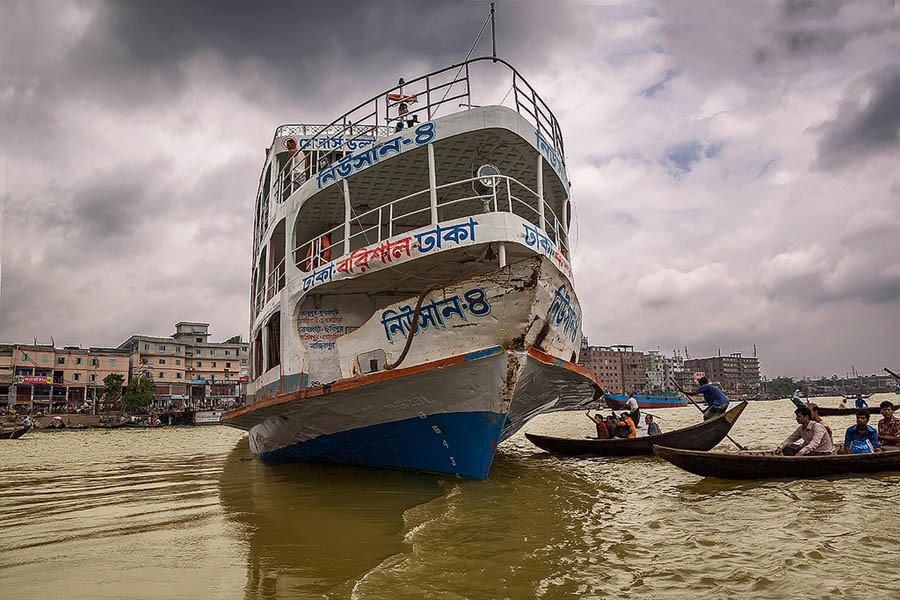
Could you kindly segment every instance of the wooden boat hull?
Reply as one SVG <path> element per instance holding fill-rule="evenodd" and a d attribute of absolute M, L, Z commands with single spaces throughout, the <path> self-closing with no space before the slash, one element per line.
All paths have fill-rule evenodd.
<path fill-rule="evenodd" d="M 0 439 L 17 439 L 23 435 L 30 430 L 30 427 L 21 427 L 8 431 L 0 432 Z"/>
<path fill-rule="evenodd" d="M 680 468 L 700 476 L 727 479 L 750 479 L 805 478 L 890 471 L 900 471 L 900 450 L 888 450 L 879 453 L 818 456 L 798 456 L 790 457 L 761 452 L 733 453 L 706 452 L 686 450 L 654 445 L 654 454 Z"/>
<path fill-rule="evenodd" d="M 701 450 L 708 450 L 714 447 L 724 439 L 747 405 L 746 401 L 742 402 L 719 417 L 685 428 L 668 432 L 655 436 L 645 436 L 633 438 L 593 439 L 570 439 L 526 433 L 526 438 L 540 448 L 558 454 L 577 456 L 589 455 L 596 456 L 619 456 L 652 455 L 654 445 L 666 445 L 674 447 Z"/>
<path fill-rule="evenodd" d="M 836 416 L 855 415 L 859 409 L 852 407 L 841 408 L 833 407 L 826 407 L 818 406 L 818 412 L 820 416 Z M 880 414 L 880 406 L 870 406 L 866 408 L 870 415 L 875 415 Z"/>

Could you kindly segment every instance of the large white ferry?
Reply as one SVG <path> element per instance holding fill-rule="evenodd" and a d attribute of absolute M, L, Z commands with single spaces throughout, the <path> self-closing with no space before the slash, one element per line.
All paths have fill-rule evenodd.
<path fill-rule="evenodd" d="M 371 98 L 326 125 L 282 125 L 267 151 L 256 201 L 251 292 L 251 373 L 247 405 L 225 413 L 221 422 L 249 431 L 250 450 L 264 461 L 318 461 L 487 477 L 497 446 L 539 413 L 580 406 L 600 397 L 600 383 L 576 362 L 581 340 L 581 309 L 574 292 L 568 242 L 571 213 L 562 134 L 556 118 L 538 94 L 511 65 L 492 56 L 467 61 L 400 84 Z M 506 91 L 510 106 L 480 104 L 481 96 L 502 96 Z"/>

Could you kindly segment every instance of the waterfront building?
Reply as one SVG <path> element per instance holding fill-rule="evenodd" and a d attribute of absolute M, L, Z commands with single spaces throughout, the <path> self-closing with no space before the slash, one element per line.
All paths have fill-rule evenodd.
<path fill-rule="evenodd" d="M 118 373 L 127 378 L 129 353 L 117 349 L 96 347 L 86 349 L 70 345 L 58 350 L 53 345 L 31 344 L 1 344 L 0 349 L 0 404 L 8 408 L 17 406 L 29 410 L 51 412 L 59 410 L 91 410 L 104 387 L 103 379 L 111 373 Z"/>
<path fill-rule="evenodd" d="M 688 359 L 683 362 L 686 370 L 705 373 L 709 380 L 717 383 L 726 391 L 735 392 L 758 391 L 760 376 L 759 362 L 757 357 L 744 357 L 739 351 L 728 355 L 702 358 Z"/>
<path fill-rule="evenodd" d="M 137 335 L 132 336 L 119 345 L 120 349 L 127 350 L 130 355 L 130 377 L 147 376 L 152 378 L 156 388 L 153 406 L 161 410 L 168 409 L 227 408 L 243 403 L 248 375 L 249 362 L 248 343 L 242 341 L 239 335 L 222 342 L 209 342 L 209 323 L 191 322 L 180 322 L 176 324 L 176 332 L 168 337 Z"/>
<path fill-rule="evenodd" d="M 51 344 L 0 344 L 0 407 L 50 412 L 69 410 L 95 411 L 104 390 L 104 379 L 111 374 L 121 374 L 126 385 L 134 377 L 147 376 L 153 379 L 155 386 L 153 409 L 161 410 L 175 410 L 230 407 L 243 403 L 248 373 L 248 344 L 237 335 L 222 342 L 209 342 L 209 323 L 181 322 L 176 324 L 176 333 L 167 337 L 133 335 L 116 348 L 67 346 L 60 349 Z"/>
<path fill-rule="evenodd" d="M 634 350 L 633 346 L 624 345 L 602 346 L 589 346 L 587 341 L 583 338 L 578 364 L 591 371 L 604 385 L 604 391 L 609 393 L 622 394 L 644 391 L 648 390 L 647 373 L 647 358 L 642 352 Z"/>

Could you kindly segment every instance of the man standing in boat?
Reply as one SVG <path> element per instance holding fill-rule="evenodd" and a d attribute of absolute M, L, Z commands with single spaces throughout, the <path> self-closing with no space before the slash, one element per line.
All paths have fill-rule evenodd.
<path fill-rule="evenodd" d="M 825 427 L 812 419 L 812 413 L 808 407 L 800 407 L 795 410 L 795 417 L 799 427 L 780 444 L 775 449 L 775 454 L 783 454 L 787 456 L 801 456 L 806 455 L 815 456 L 832 454 L 834 450 L 833 442 Z M 802 438 L 803 444 L 798 447 L 794 443 Z"/>
<path fill-rule="evenodd" d="M 721 389 L 709 383 L 708 378 L 704 376 L 698 379 L 699 387 L 693 392 L 684 392 L 688 395 L 703 395 L 705 403 L 707 404 L 707 409 L 703 411 L 704 420 L 709 420 L 727 412 L 729 401 L 727 397 Z"/>
<path fill-rule="evenodd" d="M 625 409 L 629 412 L 630 417 L 635 426 L 638 426 L 640 421 L 640 412 L 639 405 L 637 401 L 634 397 L 634 393 L 630 393 L 625 405 Z"/>
<path fill-rule="evenodd" d="M 883 401 L 880 405 L 881 413 L 883 418 L 878 422 L 878 435 L 882 445 L 896 446 L 900 444 L 900 419 L 894 415 L 895 406 L 889 401 Z"/>
<path fill-rule="evenodd" d="M 801 408 L 807 405 L 802 399 L 800 388 L 796 388 L 794 393 L 791 399 L 796 408 Z"/>

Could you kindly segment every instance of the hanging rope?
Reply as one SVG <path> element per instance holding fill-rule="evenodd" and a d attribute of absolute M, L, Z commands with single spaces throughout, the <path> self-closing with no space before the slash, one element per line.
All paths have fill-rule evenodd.
<path fill-rule="evenodd" d="M 404 348 L 399 358 L 394 363 L 385 364 L 384 369 L 391 370 L 399 366 L 406 357 L 417 329 L 421 307 L 425 297 L 431 292 L 445 286 L 447 284 L 437 283 L 430 285 L 423 289 L 419 296 L 413 315 L 410 330 L 408 334 Z"/>

